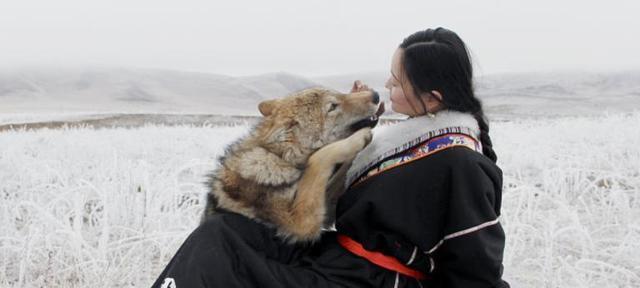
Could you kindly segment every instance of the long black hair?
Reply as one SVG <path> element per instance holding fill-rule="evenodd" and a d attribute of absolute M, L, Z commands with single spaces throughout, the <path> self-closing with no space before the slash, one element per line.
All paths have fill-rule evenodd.
<path fill-rule="evenodd" d="M 477 121 L 480 129 L 480 138 L 484 155 L 496 162 L 497 156 L 492 147 L 492 143 L 489 134 L 489 126 L 485 118 L 481 101 L 475 96 L 473 86 L 473 70 L 469 54 L 465 44 L 457 34 L 445 28 L 436 28 L 417 32 L 404 39 L 399 48 L 403 49 L 402 63 L 405 74 L 412 86 L 415 95 L 430 95 L 432 90 L 436 90 L 442 94 L 442 103 L 446 109 L 462 112 L 471 113 Z"/>

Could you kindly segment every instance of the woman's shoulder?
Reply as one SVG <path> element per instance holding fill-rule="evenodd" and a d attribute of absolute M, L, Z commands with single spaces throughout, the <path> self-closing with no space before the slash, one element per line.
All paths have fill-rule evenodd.
<path fill-rule="evenodd" d="M 479 165 L 494 168 L 500 169 L 489 158 L 482 154 L 482 145 L 473 137 L 465 134 L 453 133 L 449 133 L 437 137 L 431 138 L 415 146 L 400 153 L 396 158 L 405 159 L 409 160 L 405 162 L 418 162 L 424 165 L 434 166 L 444 169 L 454 168 L 457 169 L 471 169 Z"/>
<path fill-rule="evenodd" d="M 475 151 L 466 147 L 456 146 L 441 150 L 434 153 L 428 157 L 424 157 L 420 159 L 425 165 L 438 165 L 443 168 L 471 169 L 472 170 L 479 167 L 500 170 L 500 168 L 490 159 L 481 153 L 482 152 Z"/>
<path fill-rule="evenodd" d="M 421 165 L 405 165 L 416 162 L 420 163 L 425 162 L 434 162 L 443 161 L 441 156 L 432 161 L 432 156 L 440 154 L 444 156 L 446 162 L 458 162 L 451 160 L 458 159 L 465 160 L 469 158 L 466 152 L 470 152 L 481 151 L 481 146 L 477 140 L 471 136 L 465 134 L 453 133 L 445 134 L 415 143 L 406 147 L 399 147 L 394 151 L 385 157 L 379 160 L 375 161 L 375 164 L 369 164 L 367 169 L 358 169 L 363 172 L 352 174 L 359 174 L 360 176 L 356 182 L 390 170 L 415 167 Z M 456 152 L 459 150 L 463 151 L 462 153 Z M 355 165 L 359 167 L 364 165 Z"/>
<path fill-rule="evenodd" d="M 450 147 L 452 148 L 445 149 L 439 153 L 442 158 L 446 158 L 450 163 L 452 165 L 459 166 L 457 165 L 464 166 L 464 164 L 480 163 L 486 165 L 490 165 L 497 166 L 493 161 L 484 155 L 483 156 L 482 152 L 472 150 L 466 147 Z"/>
<path fill-rule="evenodd" d="M 490 159 L 481 153 L 464 147 L 453 147 L 445 149 L 427 157 L 415 161 L 415 169 L 439 175 L 445 176 L 447 182 L 466 182 L 483 183 L 488 186 L 492 186 L 495 189 L 501 189 L 503 178 L 502 170 Z M 425 177 L 425 181 L 431 180 L 430 177 Z"/>

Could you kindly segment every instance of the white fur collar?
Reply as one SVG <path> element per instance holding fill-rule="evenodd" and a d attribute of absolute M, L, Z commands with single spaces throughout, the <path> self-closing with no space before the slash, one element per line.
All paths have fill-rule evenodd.
<path fill-rule="evenodd" d="M 480 133 L 477 121 L 471 114 L 448 110 L 444 110 L 435 114 L 433 118 L 422 116 L 411 118 L 392 125 L 374 127 L 372 142 L 367 146 L 357 155 L 347 173 L 345 184 L 347 188 L 355 179 L 368 170 L 380 161 L 429 139 L 449 132 L 443 128 L 451 128 L 460 127 L 462 133 L 467 134 L 479 140 Z"/>

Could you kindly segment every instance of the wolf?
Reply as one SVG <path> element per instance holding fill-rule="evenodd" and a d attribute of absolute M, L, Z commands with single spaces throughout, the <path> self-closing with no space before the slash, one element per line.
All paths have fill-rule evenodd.
<path fill-rule="evenodd" d="M 371 129 L 378 123 L 378 117 L 385 111 L 378 94 L 372 90 L 349 93 L 344 93 L 317 87 L 295 92 L 283 98 L 268 100 L 259 103 L 258 108 L 263 117 L 246 136 L 231 144 L 220 159 L 218 167 L 209 175 L 207 183 L 208 188 L 207 201 L 202 221 L 220 211 L 228 211 L 240 214 L 274 228 L 278 236 L 292 243 L 317 240 L 321 231 L 331 219 L 330 215 L 335 211 L 335 201 L 341 192 L 342 185 L 331 185 L 331 181 L 336 179 L 336 171 L 342 171 L 372 139 Z M 327 190 L 328 186 L 340 188 Z"/>

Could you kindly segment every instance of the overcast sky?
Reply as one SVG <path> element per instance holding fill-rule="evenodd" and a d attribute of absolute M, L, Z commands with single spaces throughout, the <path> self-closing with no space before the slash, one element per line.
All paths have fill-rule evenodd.
<path fill-rule="evenodd" d="M 391 55 L 401 40 L 413 32 L 426 28 L 442 26 L 456 31 L 471 49 L 480 73 L 487 74 L 506 72 L 561 70 L 623 70 L 640 68 L 640 22 L 638 1 L 539 0 L 525 1 L 510 0 L 430 1 L 336 1 L 332 0 L 250 1 L 235 0 L 219 1 L 198 1 L 120 0 L 100 1 L 78 0 L 34 1 L 26 0 L 4 1 L 0 1 L 0 65 L 5 67 L 36 66 L 89 66 L 97 65 L 172 69 L 208 72 L 231 75 L 246 75 L 282 71 L 309 76 L 388 70 Z"/>

